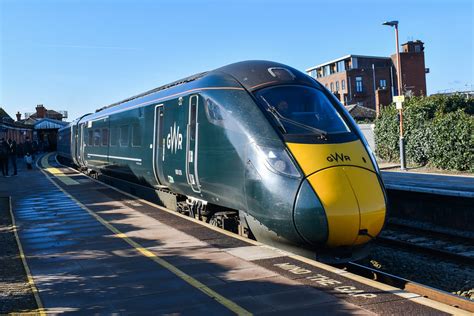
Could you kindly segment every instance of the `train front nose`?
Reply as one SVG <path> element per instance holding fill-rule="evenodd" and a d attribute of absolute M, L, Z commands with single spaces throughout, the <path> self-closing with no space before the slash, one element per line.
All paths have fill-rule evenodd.
<path fill-rule="evenodd" d="M 311 243 L 324 244 L 329 247 L 348 246 L 354 246 L 368 242 L 373 237 L 377 236 L 384 224 L 386 207 L 384 195 L 381 185 L 374 170 L 369 165 L 369 157 L 358 142 L 346 144 L 329 145 L 289 144 L 290 149 L 302 168 L 306 176 L 295 203 L 294 214 L 295 226 L 302 237 Z M 343 162 L 325 158 L 336 157 L 335 151 L 339 157 L 346 157 Z M 310 190 L 313 194 L 313 202 L 308 202 L 311 198 Z M 324 221 L 320 218 L 324 217 Z"/>
<path fill-rule="evenodd" d="M 356 245 L 368 242 L 371 236 L 376 236 L 380 231 L 383 225 L 385 216 L 385 202 L 383 194 L 377 178 L 374 173 L 361 168 L 350 166 L 339 166 L 322 170 L 309 176 L 307 180 L 318 196 L 326 214 L 328 229 L 328 234 L 326 245 L 331 247 Z"/>

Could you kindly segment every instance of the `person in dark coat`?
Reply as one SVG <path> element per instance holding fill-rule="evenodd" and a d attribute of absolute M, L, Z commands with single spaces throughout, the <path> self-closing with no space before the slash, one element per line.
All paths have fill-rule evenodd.
<path fill-rule="evenodd" d="M 32 148 L 32 143 L 29 138 L 30 137 L 26 137 L 24 144 L 24 154 L 30 153 L 31 155 L 33 151 L 32 152 L 33 146 Z"/>
<path fill-rule="evenodd" d="M 9 151 L 9 161 L 12 163 L 13 167 L 13 176 L 16 176 L 17 174 L 17 146 L 16 141 L 15 141 L 10 138 L 7 142 L 8 143 Z"/>
<path fill-rule="evenodd" d="M 3 137 L 0 141 L 0 168 L 3 176 L 8 176 L 8 154 L 9 150 L 8 145 L 4 138 Z"/>

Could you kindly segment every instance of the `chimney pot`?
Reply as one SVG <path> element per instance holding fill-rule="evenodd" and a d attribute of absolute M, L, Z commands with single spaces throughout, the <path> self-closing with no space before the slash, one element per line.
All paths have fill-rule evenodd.
<path fill-rule="evenodd" d="M 16 114 L 17 121 L 20 121 L 21 119 L 21 113 L 18 111 Z"/>

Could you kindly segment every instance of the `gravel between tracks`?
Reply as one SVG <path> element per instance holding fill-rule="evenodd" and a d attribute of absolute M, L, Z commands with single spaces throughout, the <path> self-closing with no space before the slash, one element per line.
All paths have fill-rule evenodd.
<path fill-rule="evenodd" d="M 374 244 L 370 256 L 358 262 L 358 263 L 416 282 L 469 298 L 474 301 L 474 266 L 462 265 L 448 261 L 443 261 L 428 255 L 418 254 L 393 247 L 390 247 Z"/>
<path fill-rule="evenodd" d="M 13 231 L 10 214 L 8 208 L 0 206 L 0 314 L 20 312 L 31 312 L 37 308 L 35 300 L 30 286 L 27 281 L 27 277 L 20 257 L 18 248 Z"/>

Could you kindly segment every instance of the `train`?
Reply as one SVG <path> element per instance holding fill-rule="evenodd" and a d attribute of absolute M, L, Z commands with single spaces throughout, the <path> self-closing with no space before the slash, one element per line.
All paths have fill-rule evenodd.
<path fill-rule="evenodd" d="M 98 109 L 75 120 L 58 131 L 58 156 L 73 163 L 80 170 L 95 176 L 102 175 L 138 184 L 159 193 L 174 196 L 173 209 L 220 227 L 226 226 L 265 244 L 324 261 L 354 260 L 365 255 L 372 239 L 378 235 L 384 226 L 387 208 L 387 197 L 375 157 L 356 123 L 335 96 L 315 79 L 292 67 L 271 61 L 244 61 L 194 75 Z"/>

